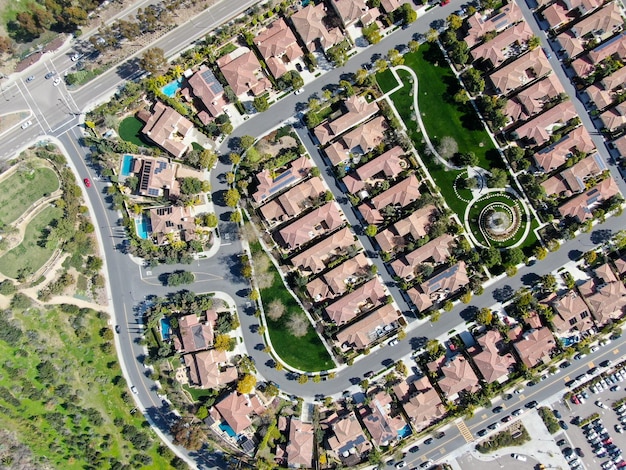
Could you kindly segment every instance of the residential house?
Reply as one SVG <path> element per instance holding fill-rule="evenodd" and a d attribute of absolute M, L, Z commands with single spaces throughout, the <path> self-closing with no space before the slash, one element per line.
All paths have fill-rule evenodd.
<path fill-rule="evenodd" d="M 414 278 L 418 267 L 424 263 L 427 262 L 437 265 L 446 261 L 450 255 L 450 245 L 454 242 L 454 237 L 449 234 L 445 234 L 432 240 L 392 262 L 391 265 L 396 275 L 408 281 Z"/>
<path fill-rule="evenodd" d="M 564 101 L 540 114 L 523 124 L 511 132 L 518 138 L 538 146 L 548 142 L 555 130 L 565 125 L 572 119 L 579 115 L 571 101 Z"/>
<path fill-rule="evenodd" d="M 584 52 L 585 48 L 584 40 L 578 37 L 570 30 L 566 30 L 558 35 L 556 38 L 560 46 L 560 52 L 566 57 L 572 59 L 576 57 Z"/>
<path fill-rule="evenodd" d="M 313 458 L 314 438 L 313 425 L 310 423 L 305 423 L 298 419 L 292 418 L 289 421 L 289 435 L 286 448 L 287 464 L 287 468 L 313 468 Z"/>
<path fill-rule="evenodd" d="M 521 21 L 524 19 L 521 11 L 515 2 L 510 2 L 498 10 L 493 12 L 489 17 L 478 11 L 467 19 L 467 34 L 464 40 L 470 48 L 481 42 L 486 34 L 488 33 L 501 31 Z"/>
<path fill-rule="evenodd" d="M 378 447 L 388 446 L 399 439 L 407 424 L 399 412 L 394 416 L 390 415 L 391 410 L 392 398 L 386 391 L 381 390 L 372 397 L 370 403 L 359 408 L 359 413 L 363 422 L 369 433 L 375 446 Z"/>
<path fill-rule="evenodd" d="M 191 241 L 196 239 L 196 230 L 195 219 L 189 207 L 175 206 L 170 206 L 166 207 L 160 207 L 149 209 L 149 215 L 151 226 L 151 235 L 156 241 L 158 245 L 168 244 L 172 240 L 181 240 L 186 242 Z"/>
<path fill-rule="evenodd" d="M 326 7 L 324 3 L 320 3 L 316 5 L 312 3 L 291 16 L 291 20 L 294 28 L 302 40 L 309 52 L 312 52 L 319 48 L 326 50 L 336 44 L 340 43 L 343 39 L 343 35 L 340 29 L 336 27 L 328 29 L 324 22 L 326 15 Z"/>
<path fill-rule="evenodd" d="M 287 72 L 287 65 L 292 64 L 298 59 L 304 56 L 304 52 L 298 44 L 295 35 L 286 23 L 284 19 L 282 18 L 273 22 L 270 26 L 259 33 L 254 40 L 254 44 L 265 61 L 270 71 L 275 78 L 279 78 Z"/>
<path fill-rule="evenodd" d="M 555 74 L 550 74 L 544 78 L 535 82 L 531 85 L 508 99 L 506 104 L 505 113 L 514 124 L 527 119 L 541 112 L 546 104 L 552 102 L 565 92 L 558 78 Z"/>
<path fill-rule="evenodd" d="M 167 158 L 140 156 L 133 156 L 132 167 L 131 173 L 138 178 L 137 193 L 142 196 L 153 197 L 162 197 L 167 198 L 178 195 L 180 190 L 178 181 L 176 180 L 177 164 L 170 163 Z"/>
<path fill-rule="evenodd" d="M 341 21 L 344 28 L 353 25 L 359 21 L 365 14 L 368 10 L 365 0 L 331 0 L 330 3 L 336 12 Z"/>
<path fill-rule="evenodd" d="M 345 293 L 351 285 L 353 286 L 365 277 L 369 272 L 369 265 L 368 260 L 363 253 L 359 253 L 354 257 L 349 259 L 340 264 L 323 275 L 309 282 L 306 287 L 307 291 L 314 302 L 319 302 L 323 300 L 335 298 Z"/>
<path fill-rule="evenodd" d="M 401 313 L 391 304 L 385 304 L 380 308 L 371 313 L 347 327 L 337 333 L 337 342 L 342 350 L 362 350 L 368 347 L 373 343 L 386 336 L 405 322 Z"/>
<path fill-rule="evenodd" d="M 277 233 L 277 241 L 283 245 L 287 250 L 294 250 L 317 237 L 327 234 L 339 228 L 344 222 L 344 217 L 336 202 L 330 201 L 308 213 L 285 227 L 281 228 Z"/>
<path fill-rule="evenodd" d="M 614 260 L 614 264 L 617 271 L 618 276 L 623 279 L 625 274 L 626 274 L 626 255 Z"/>
<path fill-rule="evenodd" d="M 619 93 L 623 92 L 626 81 L 626 67 L 622 67 L 586 89 L 585 91 L 589 98 L 595 105 L 597 109 L 601 110 L 611 105 L 616 99 Z"/>
<path fill-rule="evenodd" d="M 260 211 L 265 221 L 271 224 L 284 222 L 296 217 L 306 209 L 310 207 L 320 200 L 326 193 L 326 188 L 322 180 L 318 177 L 313 177 L 294 186 L 289 190 L 260 207 Z"/>
<path fill-rule="evenodd" d="M 511 353 L 505 352 L 507 348 L 499 331 L 495 330 L 489 330 L 483 335 L 477 339 L 479 348 L 479 352 L 472 351 L 471 357 L 480 373 L 487 383 L 503 383 L 508 379 L 508 375 L 513 371 L 516 365 L 516 361 Z"/>
<path fill-rule="evenodd" d="M 618 61 L 626 58 L 626 31 L 602 43 L 580 57 L 571 62 L 570 66 L 579 77 L 586 78 L 591 75 L 602 62 L 609 57 L 613 57 Z"/>
<path fill-rule="evenodd" d="M 470 53 L 474 60 L 481 60 L 490 63 L 492 67 L 497 67 L 510 58 L 516 56 L 526 48 L 526 44 L 529 39 L 533 37 L 533 33 L 527 22 L 523 21 L 504 30 L 494 38 L 483 43 L 471 50 Z"/>
<path fill-rule="evenodd" d="M 439 395 L 429 382 L 428 377 L 424 376 L 420 378 L 412 381 L 402 380 L 392 388 L 402 406 L 411 423 L 417 432 L 424 430 L 441 420 L 446 414 L 446 409 Z"/>
<path fill-rule="evenodd" d="M 494 90 L 499 94 L 508 94 L 525 85 L 550 73 L 552 70 L 551 66 L 545 54 L 541 48 L 536 48 L 520 56 L 512 62 L 507 64 L 491 73 L 489 77 L 493 85 Z"/>
<path fill-rule="evenodd" d="M 289 164 L 289 168 L 281 173 L 276 175 L 274 170 L 264 169 L 255 175 L 258 182 L 256 190 L 252 195 L 253 199 L 257 204 L 264 201 L 285 188 L 298 182 L 309 175 L 309 171 L 313 166 L 311 160 L 305 156 L 301 156 Z"/>
<path fill-rule="evenodd" d="M 555 314 L 552 319 L 555 330 L 558 334 L 565 334 L 574 331 L 581 333 L 586 332 L 595 326 L 590 314 L 589 308 L 580 295 L 574 290 L 570 290 L 566 294 L 561 296 L 553 295 L 547 300 L 547 304 L 551 307 Z"/>
<path fill-rule="evenodd" d="M 334 457 L 343 461 L 348 460 L 345 464 L 350 465 L 350 455 L 361 455 L 368 454 L 372 448 L 371 444 L 365 435 L 356 414 L 351 410 L 348 413 L 340 417 L 334 414 L 326 420 L 327 429 L 329 430 L 329 434 L 326 440 L 326 448 L 331 452 Z M 354 465 L 359 462 L 356 461 L 352 463 Z"/>
<path fill-rule="evenodd" d="M 174 345 L 177 352 L 182 353 L 190 353 L 207 349 L 213 345 L 214 335 L 214 328 L 217 317 L 217 313 L 213 310 L 207 310 L 204 321 L 201 321 L 199 316 L 194 313 L 179 318 L 178 323 L 178 327 L 180 338 L 174 337 Z"/>
<path fill-rule="evenodd" d="M 204 389 L 216 389 L 224 385 L 234 382 L 238 379 L 238 373 L 235 366 L 228 364 L 225 352 L 213 349 L 191 354 L 184 355 L 184 359 L 189 368 L 189 378 L 190 384 Z"/>
<path fill-rule="evenodd" d="M 383 231 L 377 234 L 375 238 L 382 251 L 392 252 L 398 249 L 402 249 L 410 241 L 408 237 L 414 241 L 418 240 L 426 235 L 431 224 L 435 219 L 439 212 L 435 205 L 429 204 L 415 211 L 405 218 L 400 220 Z"/>
<path fill-rule="evenodd" d="M 456 264 L 437 274 L 421 284 L 417 287 L 411 288 L 407 293 L 409 297 L 419 311 L 423 311 L 429 308 L 435 303 L 447 298 L 469 283 L 469 279 L 465 262 L 461 261 Z"/>
<path fill-rule="evenodd" d="M 467 359 L 462 354 L 458 354 L 451 358 L 444 356 L 428 365 L 429 370 L 440 370 L 441 376 L 438 381 L 438 384 L 444 397 L 449 400 L 455 401 L 459 398 L 461 393 L 471 394 L 476 393 L 480 390 L 479 380 Z"/>
<path fill-rule="evenodd" d="M 331 121 L 327 121 L 314 128 L 314 133 L 321 145 L 325 145 L 332 140 L 358 124 L 367 120 L 377 113 L 379 109 L 376 101 L 368 102 L 363 96 L 357 95 L 352 95 L 343 102 L 343 106 L 345 109 L 344 113 Z"/>
<path fill-rule="evenodd" d="M 219 413 L 218 420 L 221 416 L 221 420 L 227 424 L 235 434 L 239 434 L 247 430 L 252 425 L 251 416 L 263 412 L 265 408 L 256 396 L 249 396 L 241 394 L 235 390 L 214 405 L 215 410 Z"/>
<path fill-rule="evenodd" d="M 581 160 L 577 163 L 545 181 L 541 184 L 548 196 L 555 194 L 566 197 L 583 192 L 586 188 L 586 182 L 589 178 L 597 176 L 607 169 L 605 161 L 597 152 Z"/>
<path fill-rule="evenodd" d="M 583 16 L 602 5 L 602 0 L 557 0 L 542 11 L 542 14 L 552 30 L 556 30 L 578 17 Z"/>
<path fill-rule="evenodd" d="M 325 148 L 325 152 L 332 164 L 336 166 L 348 160 L 352 154 L 362 155 L 371 151 L 384 140 L 384 133 L 387 128 L 385 117 L 379 116 L 343 135 L 341 139 Z"/>
<path fill-rule="evenodd" d="M 584 17 L 579 21 L 572 25 L 570 29 L 576 37 L 582 38 L 591 35 L 596 37 L 601 36 L 610 35 L 615 32 L 623 26 L 624 20 L 621 15 L 621 11 L 617 2 L 611 2 L 601 8 L 596 10 L 591 14 Z"/>
<path fill-rule="evenodd" d="M 406 167 L 406 163 L 401 158 L 405 153 L 400 146 L 396 146 L 359 167 L 353 172 L 344 177 L 343 182 L 346 186 L 348 192 L 353 193 L 357 193 L 368 186 L 372 186 L 381 181 L 394 179 L 403 171 L 403 167 Z"/>
<path fill-rule="evenodd" d="M 330 320 L 338 325 L 342 325 L 351 321 L 358 316 L 380 306 L 386 302 L 388 297 L 387 292 L 384 286 L 380 281 L 378 277 L 375 278 L 358 287 L 352 292 L 344 296 L 326 307 L 326 313 Z"/>
<path fill-rule="evenodd" d="M 534 159 L 538 168 L 546 172 L 551 172 L 565 163 L 567 159 L 574 155 L 577 151 L 587 154 L 595 150 L 595 146 L 589 134 L 584 126 L 579 126 L 568 133 L 555 143 L 540 150 L 534 153 Z"/>
<path fill-rule="evenodd" d="M 517 352 L 524 365 L 530 369 L 541 363 L 546 363 L 550 361 L 550 354 L 558 346 L 550 330 L 546 327 L 542 327 L 537 329 L 532 329 L 522 334 L 521 338 L 515 342 L 513 346 Z"/>
<path fill-rule="evenodd" d="M 325 238 L 306 250 L 292 257 L 291 260 L 292 265 L 304 275 L 315 274 L 325 269 L 328 262 L 333 259 L 344 254 L 347 249 L 355 244 L 355 236 L 347 226 Z"/>
<path fill-rule="evenodd" d="M 154 104 L 152 114 L 139 113 L 138 117 L 144 120 L 145 124 L 140 132 L 161 148 L 169 153 L 176 158 L 181 158 L 187 150 L 191 142 L 193 123 L 173 109 L 159 101 Z"/>
<path fill-rule="evenodd" d="M 261 65 L 253 51 L 245 47 L 242 47 L 220 58 L 216 62 L 229 86 L 237 96 L 242 96 L 250 93 L 256 96 L 271 88 L 271 84 L 269 80 L 263 73 Z"/>
<path fill-rule="evenodd" d="M 622 102 L 617 105 L 605 111 L 599 116 L 601 121 L 603 125 L 606 130 L 612 133 L 620 131 L 626 128 L 626 102 Z"/>
<path fill-rule="evenodd" d="M 598 324 L 602 326 L 608 323 L 612 320 L 616 320 L 622 318 L 624 314 L 626 305 L 626 288 L 622 282 L 614 273 L 608 263 L 606 263 L 595 269 L 593 278 L 578 287 L 582 296 L 589 307 L 593 316 Z"/>
<path fill-rule="evenodd" d="M 204 65 L 202 65 L 199 70 L 188 79 L 188 86 L 183 89 L 182 93 L 190 102 L 194 97 L 197 101 L 195 107 L 201 111 L 196 115 L 205 125 L 224 112 L 224 107 L 228 103 L 226 99 L 222 85 L 217 79 L 211 69 Z"/>
<path fill-rule="evenodd" d="M 587 191 L 569 200 L 558 208 L 562 217 L 572 217 L 576 219 L 580 222 L 584 222 L 592 218 L 592 211 L 596 209 L 600 204 L 613 196 L 621 194 L 619 189 L 613 178 L 609 177 Z"/>
<path fill-rule="evenodd" d="M 411 175 L 392 187 L 376 196 L 368 202 L 361 205 L 358 209 L 369 224 L 378 224 L 382 222 L 384 218 L 381 212 L 384 208 L 390 206 L 394 208 L 403 208 L 417 200 L 420 196 L 419 187 L 419 182 L 415 174 Z"/>
<path fill-rule="evenodd" d="M 626 157 L 626 134 L 614 140 L 611 144 L 614 149 L 616 149 L 621 157 Z"/>

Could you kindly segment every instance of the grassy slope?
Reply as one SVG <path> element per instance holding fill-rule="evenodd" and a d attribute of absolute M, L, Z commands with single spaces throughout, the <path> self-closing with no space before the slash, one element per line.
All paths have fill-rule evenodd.
<path fill-rule="evenodd" d="M 39 199 L 45 195 L 53 192 L 59 188 L 59 182 L 57 177 L 53 170 L 45 167 L 40 167 L 31 172 L 19 170 L 0 183 L 0 223 L 7 224 L 15 221 Z"/>

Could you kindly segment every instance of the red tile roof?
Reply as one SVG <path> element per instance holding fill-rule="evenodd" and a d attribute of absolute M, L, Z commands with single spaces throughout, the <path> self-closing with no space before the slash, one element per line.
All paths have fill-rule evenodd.
<path fill-rule="evenodd" d="M 293 250 L 310 241 L 317 237 L 331 232 L 339 228 L 344 222 L 344 217 L 336 202 L 332 201 L 317 208 L 279 230 L 277 240 L 281 241 L 286 249 Z"/>
<path fill-rule="evenodd" d="M 523 334 L 521 339 L 514 343 L 514 347 L 517 351 L 522 361 L 526 367 L 531 368 L 535 366 L 541 362 L 546 363 L 550 360 L 550 354 L 557 346 L 556 342 L 550 330 L 546 327 L 530 330 Z"/>
<path fill-rule="evenodd" d="M 612 177 L 609 177 L 591 189 L 571 199 L 559 207 L 559 211 L 562 217 L 570 216 L 576 218 L 580 223 L 592 218 L 592 211 L 596 208 L 598 204 L 606 200 L 615 195 L 620 194 L 620 190 Z"/>
<path fill-rule="evenodd" d="M 180 158 L 187 151 L 189 144 L 185 140 L 193 128 L 193 123 L 181 115 L 172 108 L 158 101 L 154 105 L 152 113 L 141 131 L 146 136 L 157 145 L 168 152 L 175 157 Z"/>
<path fill-rule="evenodd" d="M 383 304 L 387 298 L 387 292 L 377 276 L 375 278 L 360 286 L 353 291 L 326 307 L 326 312 L 331 321 L 339 325 L 341 325 L 349 322 L 358 316 L 366 312 Z"/>
<path fill-rule="evenodd" d="M 305 273 L 309 272 L 314 273 L 322 271 L 326 266 L 326 264 L 331 257 L 340 255 L 350 246 L 355 244 L 355 236 L 349 228 L 345 227 L 320 241 L 316 244 L 304 251 L 292 257 L 291 262 L 293 266 Z"/>

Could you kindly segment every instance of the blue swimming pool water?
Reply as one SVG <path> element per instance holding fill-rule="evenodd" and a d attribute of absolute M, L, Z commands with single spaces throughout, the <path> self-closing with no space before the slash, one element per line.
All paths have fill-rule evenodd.
<path fill-rule="evenodd" d="M 161 318 L 161 331 L 163 340 L 167 340 L 170 338 L 171 330 L 169 319 L 165 318 Z"/>
<path fill-rule="evenodd" d="M 124 155 L 122 161 L 121 176 L 129 176 L 132 168 L 133 158 L 131 155 Z"/>
<path fill-rule="evenodd" d="M 176 93 L 181 87 L 182 82 L 183 78 L 182 77 L 178 79 L 169 83 L 163 87 L 162 86 L 161 90 L 166 96 L 170 97 L 174 97 Z"/>
<path fill-rule="evenodd" d="M 149 239 L 149 234 L 151 230 L 150 222 L 148 218 L 144 216 L 135 219 L 135 223 L 138 236 L 143 239 Z"/>
<path fill-rule="evenodd" d="M 411 429 L 409 425 L 406 425 L 406 426 L 399 430 L 398 433 L 399 438 L 403 438 L 408 436 L 411 435 Z"/>
<path fill-rule="evenodd" d="M 221 423 L 219 426 L 220 429 L 225 432 L 231 437 L 235 437 L 237 435 L 234 431 L 229 425 L 225 423 Z"/>

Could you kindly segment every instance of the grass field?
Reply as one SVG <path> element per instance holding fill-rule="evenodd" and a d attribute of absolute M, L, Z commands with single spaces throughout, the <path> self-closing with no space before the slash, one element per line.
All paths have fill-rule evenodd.
<path fill-rule="evenodd" d="M 100 468 L 133 468 L 156 469 L 170 468 L 171 455 L 163 459 L 157 451 L 158 442 L 144 426 L 145 421 L 140 413 L 130 414 L 135 405 L 129 395 L 112 347 L 112 333 L 106 326 L 106 317 L 88 309 L 83 310 L 70 306 L 40 311 L 13 308 L 13 318 L 6 312 L 0 313 L 0 354 L 4 359 L 0 376 L 0 426 L 15 433 L 19 441 L 29 447 L 37 459 L 42 458 L 46 467 L 69 469 Z"/>
<path fill-rule="evenodd" d="M 47 167 L 39 167 L 32 171 L 24 170 L 18 170 L 0 183 L 0 225 L 8 224 L 16 220 L 30 207 L 38 200 L 46 195 L 51 193 L 59 188 L 59 181 L 55 172 Z"/>
<path fill-rule="evenodd" d="M 49 206 L 44 209 L 31 220 L 26 229 L 22 243 L 0 257 L 0 272 L 9 277 L 16 278 L 23 269 L 30 273 L 34 272 L 40 268 L 50 257 L 54 249 L 49 249 L 38 245 L 42 237 L 42 232 L 53 220 L 57 219 L 63 215 L 63 211 L 53 206 Z"/>
<path fill-rule="evenodd" d="M 119 132 L 120 138 L 128 142 L 144 147 L 151 147 L 151 145 L 147 142 L 141 138 L 141 132 L 140 132 L 144 125 L 144 123 L 134 116 L 129 116 L 120 122 L 119 127 Z"/>
<path fill-rule="evenodd" d="M 285 314 L 275 322 L 266 317 L 268 331 L 275 351 L 285 363 L 301 370 L 312 372 L 333 369 L 334 363 L 313 327 L 309 327 L 306 335 L 299 338 L 291 334 L 286 327 L 286 323 L 290 315 L 303 312 L 298 303 L 286 289 L 279 274 L 270 262 L 270 269 L 274 277 L 272 286 L 266 289 L 260 289 L 260 295 L 264 306 L 277 299 L 285 306 Z M 256 242 L 250 245 L 253 253 L 261 251 L 260 243 Z"/>

